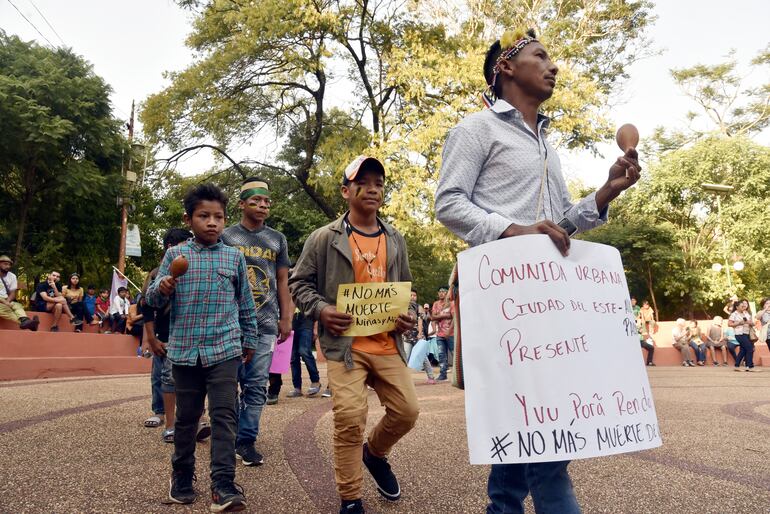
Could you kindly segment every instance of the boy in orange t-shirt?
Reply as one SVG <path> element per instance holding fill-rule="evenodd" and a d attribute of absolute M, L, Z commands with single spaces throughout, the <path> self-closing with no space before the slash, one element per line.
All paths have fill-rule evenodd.
<path fill-rule="evenodd" d="M 338 311 L 335 306 L 339 284 L 411 281 L 405 240 L 400 233 L 376 216 L 383 202 L 385 169 L 376 158 L 359 156 L 345 170 L 341 192 L 350 210 L 337 220 L 311 234 L 289 280 L 291 292 L 296 305 L 308 316 L 318 320 L 321 347 L 327 360 L 327 375 L 332 394 L 334 418 L 334 456 L 335 478 L 341 501 L 340 513 L 355 514 L 364 512 L 361 495 L 363 481 L 362 462 L 373 476 L 380 494 L 390 502 L 400 499 L 400 486 L 386 458 L 394 444 L 414 426 L 419 413 L 414 384 L 408 367 L 401 334 L 414 328 L 417 313 L 411 311 L 398 317 L 395 331 L 363 337 L 342 336 L 352 323 L 352 316 Z M 367 385 L 373 387 L 387 411 L 364 443 L 368 404 Z"/>

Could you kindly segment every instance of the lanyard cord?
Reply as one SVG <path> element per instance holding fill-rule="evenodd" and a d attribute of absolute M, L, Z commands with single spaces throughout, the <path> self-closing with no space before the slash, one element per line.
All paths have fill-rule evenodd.
<path fill-rule="evenodd" d="M 544 203 L 544 188 L 548 173 L 548 159 L 547 148 L 546 151 L 543 167 L 543 170 L 541 178 L 540 190 L 539 195 L 538 202 L 535 214 L 535 224 L 539 221 L 540 212 L 543 211 L 543 217 L 545 220 Z M 550 190 L 549 192 L 549 203 L 550 201 Z"/>

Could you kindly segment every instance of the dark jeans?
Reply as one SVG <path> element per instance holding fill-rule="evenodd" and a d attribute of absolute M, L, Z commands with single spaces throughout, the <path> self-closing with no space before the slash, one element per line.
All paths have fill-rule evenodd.
<path fill-rule="evenodd" d="M 152 359 L 151 378 L 151 384 L 152 410 L 154 414 L 161 415 L 165 414 L 165 409 L 163 401 L 162 390 L 162 383 L 161 378 L 162 374 L 164 357 L 153 355 Z"/>
<path fill-rule="evenodd" d="M 645 341 L 641 340 L 640 343 L 642 348 L 646 349 L 648 353 L 647 356 L 646 363 L 650 365 L 653 361 L 654 347 L 655 346 Z"/>
<path fill-rule="evenodd" d="M 172 370 L 176 388 L 176 416 L 174 442 L 175 451 L 172 457 L 172 466 L 175 471 L 193 471 L 195 467 L 195 453 L 198 422 L 204 411 L 204 405 L 207 394 L 211 427 L 211 446 L 210 476 L 212 485 L 223 482 L 233 481 L 235 476 L 235 444 L 237 425 L 237 393 L 238 369 L 241 359 L 236 358 L 208 367 L 203 367 L 200 358 L 195 366 L 187 366 L 173 365 Z"/>
<path fill-rule="evenodd" d="M 281 374 L 273 373 L 269 373 L 269 377 L 268 382 L 269 382 L 268 389 L 268 396 L 277 396 L 280 392 L 283 383 Z"/>
<path fill-rule="evenodd" d="M 87 311 L 83 302 L 76 302 L 69 305 L 71 311 L 74 317 L 79 320 L 89 323 L 92 321 L 92 317 Z"/>
<path fill-rule="evenodd" d="M 142 344 L 144 331 L 144 327 L 143 323 L 139 323 L 132 326 L 131 330 L 130 330 L 129 334 L 134 336 L 138 338 L 140 347 Z"/>
<path fill-rule="evenodd" d="M 524 500 L 528 494 L 532 495 L 535 511 L 539 514 L 580 514 L 580 510 L 567 469 L 568 461 L 523 464 L 492 464 L 488 482 L 488 494 L 490 502 L 487 508 L 487 514 L 524 514 Z"/>
<path fill-rule="evenodd" d="M 754 347 L 754 343 L 751 342 L 748 334 L 741 334 L 735 336 L 740 345 L 740 349 L 735 364 L 735 368 L 740 367 L 741 361 L 745 358 L 746 367 L 750 369 L 754 367 L 753 359 Z"/>
<path fill-rule="evenodd" d="M 320 378 L 315 358 L 312 353 L 313 345 L 313 336 L 312 329 L 297 329 L 294 333 L 291 361 L 292 382 L 295 389 L 301 389 L 302 385 L 301 366 L 301 361 L 304 361 L 306 367 L 310 378 L 311 383 L 318 383 Z"/>
<path fill-rule="evenodd" d="M 453 350 L 454 344 L 452 335 L 447 337 L 437 337 L 437 343 L 439 354 L 439 362 L 440 366 L 439 375 L 439 379 L 445 379 L 447 376 L 447 370 L 449 362 L 449 352 Z"/>
<path fill-rule="evenodd" d="M 706 358 L 706 346 L 704 343 L 698 344 L 692 341 L 689 343 L 695 354 L 697 362 L 705 362 Z"/>
<path fill-rule="evenodd" d="M 126 324 L 126 318 L 118 314 L 112 314 L 110 318 L 111 322 L 111 328 L 112 332 L 119 333 L 124 333 Z"/>
<path fill-rule="evenodd" d="M 739 345 L 735 345 L 730 343 L 731 342 L 727 342 L 726 345 L 727 345 L 727 349 L 730 354 L 732 357 L 734 362 L 737 363 L 738 361 L 738 357 L 735 349 L 739 347 Z"/>

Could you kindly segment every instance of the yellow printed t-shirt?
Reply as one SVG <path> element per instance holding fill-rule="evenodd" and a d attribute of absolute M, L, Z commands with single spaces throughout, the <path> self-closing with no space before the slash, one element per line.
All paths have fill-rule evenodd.
<path fill-rule="evenodd" d="M 356 283 L 385 282 L 387 261 L 386 240 L 385 233 L 381 230 L 376 234 L 366 235 L 349 225 L 349 243 L 353 259 L 353 269 Z M 352 346 L 353 350 L 376 355 L 391 355 L 399 353 L 394 339 L 388 332 L 366 336 L 354 337 Z"/>

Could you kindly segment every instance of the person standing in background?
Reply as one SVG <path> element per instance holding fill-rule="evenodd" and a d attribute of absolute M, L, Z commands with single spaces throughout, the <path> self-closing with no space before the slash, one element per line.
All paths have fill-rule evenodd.
<path fill-rule="evenodd" d="M 438 290 L 438 299 L 433 303 L 431 316 L 432 322 L 436 324 L 436 331 L 440 365 L 439 374 L 436 381 L 443 381 L 447 380 L 447 373 L 451 357 L 450 355 L 454 348 L 454 324 L 453 320 L 454 316 L 454 304 L 448 300 L 448 288 L 442 285 Z"/>

